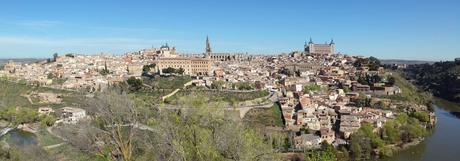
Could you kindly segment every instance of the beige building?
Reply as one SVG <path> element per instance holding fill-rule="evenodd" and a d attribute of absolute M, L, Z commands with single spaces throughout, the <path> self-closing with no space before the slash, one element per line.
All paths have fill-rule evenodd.
<path fill-rule="evenodd" d="M 304 48 L 305 53 L 311 54 L 328 55 L 335 54 L 335 44 L 332 39 L 330 43 L 318 44 L 313 43 L 312 39 L 310 38 L 309 44 L 305 43 Z"/>
<path fill-rule="evenodd" d="M 184 69 L 184 74 L 189 75 L 208 75 L 211 69 L 212 62 L 211 60 L 207 58 L 189 57 L 163 57 L 156 60 L 155 61 L 156 67 L 156 71 L 163 75 L 162 70 L 170 67 L 172 68 L 179 69 L 181 68 Z"/>
<path fill-rule="evenodd" d="M 182 56 L 179 55 L 174 52 L 159 54 L 159 56 L 154 62 L 156 65 L 155 70 L 161 74 L 163 74 L 163 69 L 169 68 L 180 69 L 180 68 L 184 69 L 184 74 L 197 76 L 198 75 L 211 75 L 212 73 L 211 68 L 213 61 L 211 57 L 212 50 L 210 44 L 208 36 L 206 39 L 206 45 L 205 52 L 202 57 L 196 56 L 192 56 L 188 57 Z"/>

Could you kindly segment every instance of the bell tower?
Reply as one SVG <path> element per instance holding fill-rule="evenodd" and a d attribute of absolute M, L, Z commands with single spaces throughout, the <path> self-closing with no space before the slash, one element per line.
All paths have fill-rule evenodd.
<path fill-rule="evenodd" d="M 205 53 L 205 57 L 208 57 L 208 59 L 211 55 L 212 51 L 209 39 L 208 35 L 206 38 L 206 46 Z"/>

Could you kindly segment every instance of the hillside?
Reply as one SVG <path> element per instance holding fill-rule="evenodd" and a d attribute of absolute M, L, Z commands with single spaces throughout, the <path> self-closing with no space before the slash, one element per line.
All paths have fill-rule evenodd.
<path fill-rule="evenodd" d="M 460 63 L 451 61 L 444 62 L 437 62 L 431 65 L 427 64 L 413 65 L 405 70 L 406 77 L 410 79 L 416 84 L 425 90 L 432 92 L 435 96 L 443 98 L 451 101 L 460 102 Z"/>

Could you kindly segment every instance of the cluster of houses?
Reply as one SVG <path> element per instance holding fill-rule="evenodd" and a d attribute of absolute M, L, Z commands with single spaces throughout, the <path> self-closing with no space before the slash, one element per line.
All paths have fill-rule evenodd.
<path fill-rule="evenodd" d="M 276 61 L 286 65 L 283 67 L 280 78 L 279 88 L 283 95 L 279 100 L 286 128 L 294 131 L 298 131 L 299 135 L 294 136 L 294 147 L 298 149 L 309 148 L 317 148 L 324 142 L 335 145 L 346 144 L 351 134 L 355 132 L 361 127 L 362 123 L 370 123 L 377 129 L 381 127 L 387 120 L 394 118 L 392 111 L 379 108 L 369 107 L 370 105 L 359 105 L 355 103 L 361 99 L 365 100 L 377 95 L 394 95 L 402 92 L 399 87 L 393 85 L 387 85 L 384 80 L 375 84 L 369 85 L 362 84 L 357 81 L 357 77 L 362 76 L 370 76 L 377 75 L 384 78 L 391 73 L 386 73 L 381 67 L 376 71 L 371 71 L 366 67 L 357 67 L 353 66 L 353 62 L 357 59 L 364 59 L 361 57 L 351 57 L 338 54 L 323 56 L 294 56 L 294 53 L 285 57 L 278 57 Z M 313 86 L 317 89 L 309 88 Z"/>
<path fill-rule="evenodd" d="M 316 45 L 311 40 L 303 52 L 296 51 L 291 53 L 274 56 L 263 55 L 253 56 L 249 59 L 211 59 L 212 54 L 208 42 L 205 60 L 212 60 L 210 65 L 202 65 L 206 74 L 199 78 L 198 84 L 205 86 L 211 86 L 217 80 L 229 83 L 248 82 L 254 85 L 258 90 L 268 90 L 280 93 L 279 102 L 286 128 L 300 133 L 293 138 L 296 148 L 318 147 L 323 141 L 336 145 L 345 143 L 351 134 L 360 128 L 362 123 L 366 122 L 371 124 L 378 129 L 389 119 L 394 118 L 393 113 L 387 110 L 371 107 L 367 104 L 356 104 L 363 99 L 369 99 L 377 95 L 394 95 L 402 92 L 400 88 L 389 82 L 388 77 L 392 74 L 387 72 L 382 67 L 372 69 L 366 65 L 355 66 L 354 63 L 358 60 L 367 58 L 356 56 L 349 56 L 335 53 L 335 43 Z M 160 61 L 164 58 L 186 58 L 175 53 L 175 48 L 167 46 L 158 49 L 154 48 L 126 54 L 122 56 L 98 55 L 89 56 L 72 54 L 56 57 L 52 60 L 30 64 L 18 64 L 11 62 L 5 65 L 4 70 L 11 75 L 41 84 L 57 86 L 61 88 L 88 88 L 92 90 L 99 90 L 111 84 L 121 82 L 132 76 L 138 77 L 142 75 L 143 66 Z M 59 122 L 68 123 L 75 123 L 86 117 L 85 110 L 77 108 L 65 107 L 60 110 Z M 365 83 L 357 79 L 366 77 L 378 77 L 378 81 Z M 40 107 L 39 112 L 45 114 L 54 113 L 52 109 Z M 178 64 L 182 67 L 184 63 L 177 61 L 173 61 L 165 66 Z M 54 83 L 55 78 L 64 79 L 62 83 L 58 85 Z M 193 73 L 195 68 L 186 69 Z"/>
<path fill-rule="evenodd" d="M 68 89 L 78 89 L 101 90 L 112 84 L 124 81 L 131 76 L 140 76 L 142 73 L 142 66 L 149 63 L 147 61 L 137 60 L 132 60 L 127 56 L 115 56 L 104 54 L 88 56 L 89 55 L 69 54 L 57 56 L 52 60 L 48 60 L 29 64 L 16 63 L 11 61 L 4 65 L 4 72 L 8 74 L 8 76 L 22 79 L 32 84 Z"/>

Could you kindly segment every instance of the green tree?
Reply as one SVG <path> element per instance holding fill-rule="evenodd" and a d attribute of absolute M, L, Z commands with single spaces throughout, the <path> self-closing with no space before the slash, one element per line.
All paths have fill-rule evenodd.
<path fill-rule="evenodd" d="M 430 117 L 428 113 L 428 112 L 421 111 L 417 111 L 417 112 L 412 113 L 412 117 L 414 117 L 420 121 L 422 122 L 426 122 L 425 123 L 430 121 Z"/>
<path fill-rule="evenodd" d="M 134 90 L 138 90 L 142 88 L 143 83 L 142 80 L 134 77 L 130 77 L 127 81 L 128 85 Z"/>
<path fill-rule="evenodd" d="M 185 70 L 183 68 L 179 68 L 176 72 L 179 74 L 182 74 L 180 75 L 184 74 Z"/>
<path fill-rule="evenodd" d="M 176 73 L 176 69 L 171 67 L 166 68 L 162 69 L 162 73 L 169 74 L 171 74 Z"/>
<path fill-rule="evenodd" d="M 400 132 L 396 125 L 394 121 L 391 120 L 386 122 L 383 128 L 383 139 L 388 143 L 392 144 L 397 143 L 400 139 Z"/>
<path fill-rule="evenodd" d="M 386 85 L 388 86 L 392 86 L 395 85 L 395 78 L 392 76 L 390 76 L 387 81 Z"/>
<path fill-rule="evenodd" d="M 308 85 L 304 86 L 303 92 L 305 93 L 312 92 L 316 92 L 321 90 L 321 86 L 319 85 L 313 84 Z"/>
<path fill-rule="evenodd" d="M 323 145 L 321 149 L 315 150 L 309 150 L 305 152 L 305 160 L 308 161 L 336 161 L 337 159 L 336 153 L 334 147 L 326 142 L 323 142 L 322 145 Z"/>
<path fill-rule="evenodd" d="M 152 70 L 150 69 L 155 68 L 156 64 L 150 64 L 148 65 L 144 65 L 143 68 L 143 74 L 147 74 Z"/>
<path fill-rule="evenodd" d="M 41 118 L 40 123 L 44 126 L 51 126 L 55 123 L 56 119 L 53 115 L 43 115 L 45 116 L 41 116 Z"/>
<path fill-rule="evenodd" d="M 211 86 L 213 89 L 223 90 L 222 89 L 225 84 L 225 81 L 220 80 L 217 80 L 213 81 L 213 82 Z"/>
<path fill-rule="evenodd" d="M 354 140 L 354 141 L 349 144 L 351 144 L 350 147 L 351 156 L 352 156 L 354 160 L 361 160 L 362 156 L 362 150 L 361 146 L 357 140 Z"/>

